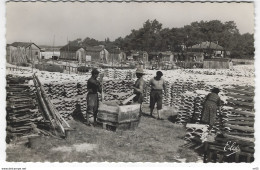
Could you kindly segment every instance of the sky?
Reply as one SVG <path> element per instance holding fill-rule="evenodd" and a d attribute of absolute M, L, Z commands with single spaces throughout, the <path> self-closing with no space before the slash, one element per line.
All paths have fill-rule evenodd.
<path fill-rule="evenodd" d="M 161 23 L 163 28 L 182 27 L 196 21 L 201 21 L 220 20 L 221 22 L 234 21 L 241 34 L 246 33 L 254 33 L 254 3 L 200 3 L 160 2 L 156 3 L 152 2 L 147 3 L 130 2 L 132 3 L 120 2 L 122 3 L 114 2 L 110 3 L 106 2 L 83 2 L 6 2 L 6 40 L 8 44 L 16 41 L 27 42 L 33 42 L 39 45 L 53 45 L 58 46 L 67 44 L 67 40 L 74 40 L 78 38 L 83 38 L 90 37 L 101 41 L 108 37 L 111 40 L 130 34 L 132 29 L 137 29 L 141 28 L 144 22 L 149 19 L 151 20 L 156 19 Z"/>

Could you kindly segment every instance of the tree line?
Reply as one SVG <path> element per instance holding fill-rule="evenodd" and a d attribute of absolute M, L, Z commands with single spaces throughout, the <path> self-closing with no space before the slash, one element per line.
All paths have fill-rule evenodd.
<path fill-rule="evenodd" d="M 222 23 L 221 21 L 217 20 L 194 22 L 190 24 L 180 28 L 163 28 L 161 23 L 155 19 L 156 20 L 148 20 L 144 23 L 142 27 L 138 29 L 133 29 L 130 34 L 124 37 L 120 37 L 111 42 L 109 38 L 104 39 L 106 41 L 99 41 L 88 37 L 83 40 L 79 39 L 70 42 L 70 43 L 79 45 L 90 46 L 103 45 L 109 50 L 117 47 L 125 51 L 138 50 L 150 52 L 162 51 L 183 52 L 183 46 L 190 47 L 193 45 L 198 44 L 205 41 L 213 42 L 218 44 L 231 53 L 230 58 L 241 58 L 250 59 L 254 58 L 254 34 L 246 33 L 241 35 L 234 21 L 230 21 Z"/>

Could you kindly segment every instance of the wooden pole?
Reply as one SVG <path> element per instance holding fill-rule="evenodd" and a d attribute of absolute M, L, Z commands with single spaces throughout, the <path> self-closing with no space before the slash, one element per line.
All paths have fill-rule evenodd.
<path fill-rule="evenodd" d="M 34 75 L 36 82 L 36 84 L 38 84 L 40 91 L 43 97 L 43 101 L 45 105 L 47 110 L 48 110 L 50 116 L 52 116 L 52 117 L 55 121 L 58 126 L 63 133 L 64 136 L 65 134 L 65 130 L 63 126 L 62 127 L 62 122 L 63 122 L 69 127 L 70 127 L 68 123 L 60 116 L 55 108 L 49 99 L 44 90 L 37 76 L 35 75 Z"/>
<path fill-rule="evenodd" d="M 53 45 L 53 57 L 52 55 L 53 65 L 54 63 L 54 46 L 55 40 L 55 36 L 54 34 Z"/>
<path fill-rule="evenodd" d="M 35 79 L 33 79 L 36 90 L 36 93 L 40 103 L 44 111 L 44 112 L 49 120 L 51 124 L 56 135 L 57 135 L 57 131 L 55 130 L 55 126 L 52 118 L 51 117 L 49 112 L 45 104 L 40 92 L 37 82 Z"/>

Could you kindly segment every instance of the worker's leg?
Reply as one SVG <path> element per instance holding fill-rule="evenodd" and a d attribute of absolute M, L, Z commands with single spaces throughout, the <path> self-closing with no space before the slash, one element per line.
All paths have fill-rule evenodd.
<path fill-rule="evenodd" d="M 98 109 L 99 105 L 98 94 L 97 95 L 96 93 L 95 97 L 94 101 L 95 99 L 94 106 L 93 114 L 94 120 L 94 124 L 96 124 L 97 118 Z"/>
<path fill-rule="evenodd" d="M 156 98 L 157 103 L 157 107 L 158 119 L 163 119 L 161 117 L 162 103 L 162 91 L 157 91 Z"/>
<path fill-rule="evenodd" d="M 143 114 L 144 115 L 142 111 L 142 103 L 140 103 L 140 111 L 139 116 L 140 118 Z"/>
<path fill-rule="evenodd" d="M 91 123 L 89 122 L 89 118 L 90 114 L 88 110 L 90 109 L 87 109 L 86 114 L 86 124 L 87 124 Z"/>
<path fill-rule="evenodd" d="M 87 106 L 86 119 L 86 123 L 89 124 L 90 124 L 90 123 L 89 119 L 90 115 L 94 115 L 95 104 L 94 99 L 95 98 L 93 94 L 88 94 L 87 97 Z"/>
<path fill-rule="evenodd" d="M 153 114 L 153 112 L 155 104 L 155 91 L 151 90 L 150 95 L 150 107 L 149 105 L 150 109 L 150 116 L 154 115 Z"/>

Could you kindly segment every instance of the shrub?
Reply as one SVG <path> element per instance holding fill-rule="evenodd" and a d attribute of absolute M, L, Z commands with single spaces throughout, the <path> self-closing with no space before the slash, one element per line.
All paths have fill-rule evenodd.
<path fill-rule="evenodd" d="M 89 72 L 89 68 L 85 66 L 81 66 L 77 68 L 77 71 L 80 72 L 85 72 L 83 73 L 88 72 Z"/>
<path fill-rule="evenodd" d="M 23 62 L 21 63 L 17 63 L 17 66 L 28 67 L 31 65 L 28 63 Z"/>
<path fill-rule="evenodd" d="M 62 73 L 63 71 L 63 67 L 62 69 L 59 65 L 49 64 L 35 64 L 35 68 L 41 70 L 52 72 L 58 72 Z"/>

